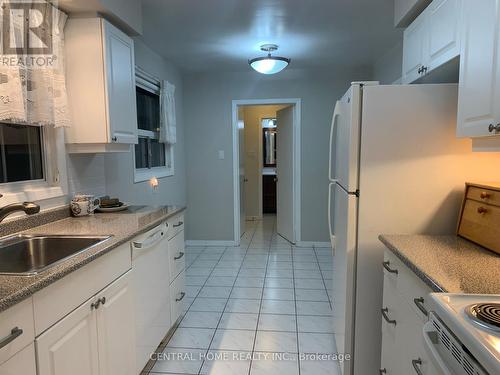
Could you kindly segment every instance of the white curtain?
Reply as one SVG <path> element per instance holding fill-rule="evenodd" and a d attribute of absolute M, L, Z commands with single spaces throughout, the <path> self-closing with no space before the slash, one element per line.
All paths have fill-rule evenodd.
<path fill-rule="evenodd" d="M 167 81 L 161 81 L 160 94 L 160 129 L 159 140 L 161 143 L 174 144 L 176 143 L 176 123 L 175 100 L 175 86 Z"/>
<path fill-rule="evenodd" d="M 2 55 L 8 58 L 9 64 L 0 63 L 0 121 L 43 126 L 66 127 L 70 126 L 70 119 L 65 82 L 64 59 L 64 26 L 68 16 L 47 2 L 43 8 L 30 13 L 30 24 L 43 24 L 43 41 L 52 38 L 53 53 L 49 55 L 29 55 L 25 42 L 28 36 L 23 12 L 15 11 L 10 13 L 11 46 L 23 46 L 23 51 L 15 55 Z M 4 0 L 0 3 L 5 6 L 2 12 L 8 12 L 10 3 L 16 1 Z M 47 19 L 53 21 L 47 23 Z"/>

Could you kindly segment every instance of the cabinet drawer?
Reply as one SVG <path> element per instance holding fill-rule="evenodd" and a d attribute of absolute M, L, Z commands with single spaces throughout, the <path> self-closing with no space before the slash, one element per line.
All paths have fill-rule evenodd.
<path fill-rule="evenodd" d="M 170 273 L 170 283 L 185 269 L 185 250 L 184 231 L 180 231 L 175 237 L 171 238 L 168 242 L 169 261 Z"/>
<path fill-rule="evenodd" d="M 0 349 L 0 364 L 6 361 L 30 343 L 34 341 L 34 327 L 33 304 L 32 298 L 28 298 L 28 299 L 19 303 L 0 314 L 0 340 L 10 338 L 12 341 Z"/>
<path fill-rule="evenodd" d="M 173 238 L 176 234 L 183 230 L 184 230 L 184 215 L 181 214 L 167 220 L 168 228 L 168 237 L 169 239 Z"/>
<path fill-rule="evenodd" d="M 491 205 L 500 206 L 500 192 L 495 190 L 485 189 L 479 187 L 473 186 L 469 186 L 467 190 L 467 199 L 470 199 L 486 203 Z"/>
<path fill-rule="evenodd" d="M 6 362 L 0 365 L 0 375 L 36 375 L 35 352 L 34 347 L 34 343 L 31 344 L 11 358 Z"/>
<path fill-rule="evenodd" d="M 35 331 L 37 336 L 43 332 L 77 307 L 84 301 L 90 298 L 129 270 L 131 269 L 131 254 L 130 245 L 126 243 L 117 248 L 61 279 L 49 286 L 36 293 L 33 298 L 35 322 Z"/>
<path fill-rule="evenodd" d="M 500 233 L 500 207 L 479 202 L 470 199 L 466 199 L 459 227 L 458 234 L 463 237 L 479 244 L 497 253 L 500 253 L 500 244 L 498 240 Z"/>
<path fill-rule="evenodd" d="M 186 296 L 185 283 L 185 272 L 181 272 L 178 276 L 170 286 L 171 306 L 171 326 L 175 325 L 174 324 L 182 314 L 184 309 L 184 300 Z"/>

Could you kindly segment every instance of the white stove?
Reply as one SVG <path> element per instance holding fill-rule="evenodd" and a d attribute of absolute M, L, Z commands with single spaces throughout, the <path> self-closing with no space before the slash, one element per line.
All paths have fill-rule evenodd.
<path fill-rule="evenodd" d="M 429 316 L 429 320 L 424 327 L 424 337 L 427 349 L 439 369 L 446 375 L 500 375 L 500 295 L 479 295 L 432 293 L 430 302 L 431 312 Z"/>

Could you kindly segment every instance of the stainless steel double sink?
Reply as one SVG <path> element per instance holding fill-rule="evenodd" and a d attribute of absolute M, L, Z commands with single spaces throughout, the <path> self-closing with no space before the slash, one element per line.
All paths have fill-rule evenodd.
<path fill-rule="evenodd" d="M 28 276 L 37 274 L 94 246 L 101 243 L 110 238 L 110 236 L 75 236 L 53 235 L 17 235 L 0 239 L 0 274 L 7 275 L 13 275 Z"/>

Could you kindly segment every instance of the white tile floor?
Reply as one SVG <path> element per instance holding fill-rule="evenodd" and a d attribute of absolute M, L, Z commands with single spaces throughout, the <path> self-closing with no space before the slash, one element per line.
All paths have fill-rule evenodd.
<path fill-rule="evenodd" d="M 186 274 L 187 291 L 185 316 L 169 342 L 162 358 L 154 366 L 151 374 L 272 375 L 339 375 L 338 363 L 325 356 L 320 360 L 303 359 L 302 353 L 337 353 L 332 332 L 331 311 L 332 260 L 330 248 L 295 248 L 276 234 L 275 216 L 266 216 L 263 221 L 249 222 L 240 247 L 228 247 L 186 248 L 187 267 Z"/>

